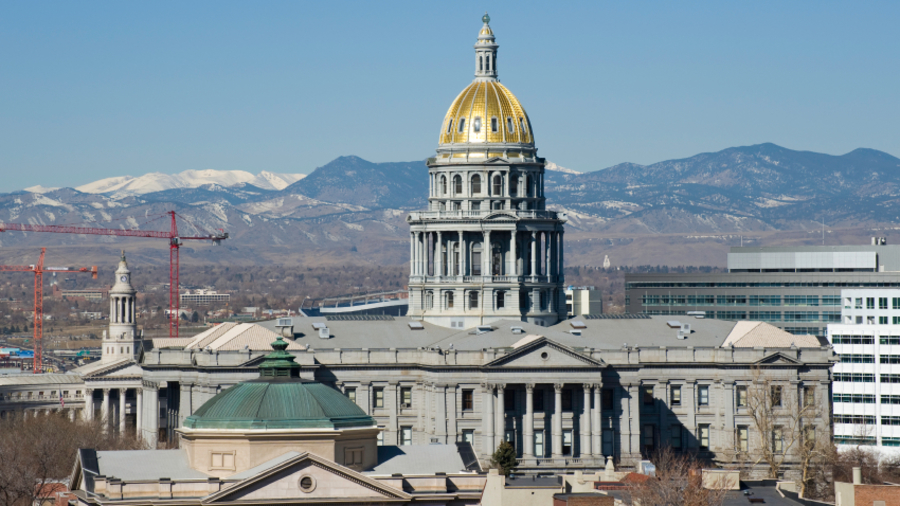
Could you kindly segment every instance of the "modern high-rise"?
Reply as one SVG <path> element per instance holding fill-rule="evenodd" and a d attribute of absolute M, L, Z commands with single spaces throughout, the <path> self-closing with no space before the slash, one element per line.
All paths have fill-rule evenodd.
<path fill-rule="evenodd" d="M 486 14 L 475 47 L 475 78 L 453 101 L 442 123 L 436 156 L 428 159 L 429 175 L 429 210 L 410 213 L 408 218 L 411 228 L 410 317 L 438 325 L 453 328 L 469 328 L 499 320 L 518 320 L 548 326 L 566 317 L 563 287 L 563 234 L 564 216 L 546 209 L 544 191 L 544 159 L 537 156 L 532 126 L 522 103 L 498 80 L 497 45 Z"/>
<path fill-rule="evenodd" d="M 871 245 L 847 246 L 819 246 L 732 248 L 728 256 L 728 272 L 709 274 L 700 273 L 678 274 L 643 273 L 625 275 L 626 312 L 659 315 L 701 314 L 707 318 L 764 321 L 795 334 L 810 334 L 825 337 L 827 324 L 841 322 L 841 291 L 845 288 L 873 288 L 900 287 L 900 246 L 884 244 L 884 239 L 876 238 Z"/>

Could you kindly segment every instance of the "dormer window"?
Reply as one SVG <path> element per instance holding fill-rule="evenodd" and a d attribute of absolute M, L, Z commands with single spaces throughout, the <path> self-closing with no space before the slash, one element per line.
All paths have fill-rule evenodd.
<path fill-rule="evenodd" d="M 507 117 L 507 129 L 510 134 L 515 133 L 515 127 L 513 119 L 511 117 Z"/>
<path fill-rule="evenodd" d="M 492 116 L 491 121 L 491 131 L 495 133 L 499 131 L 499 123 L 497 118 Z"/>
<path fill-rule="evenodd" d="M 447 134 L 451 133 L 452 129 L 453 121 L 453 119 L 451 118 L 448 123 L 447 130 Z"/>
<path fill-rule="evenodd" d="M 525 119 L 520 117 L 519 119 L 520 121 L 520 127 L 523 133 L 526 133 L 527 131 L 524 120 Z"/>
<path fill-rule="evenodd" d="M 481 118 L 478 116 L 476 116 L 473 122 L 473 128 L 474 132 L 479 133 L 481 129 Z"/>
<path fill-rule="evenodd" d="M 460 120 L 458 126 L 458 130 L 460 133 L 464 132 L 465 128 L 465 118 L 460 118 Z"/>

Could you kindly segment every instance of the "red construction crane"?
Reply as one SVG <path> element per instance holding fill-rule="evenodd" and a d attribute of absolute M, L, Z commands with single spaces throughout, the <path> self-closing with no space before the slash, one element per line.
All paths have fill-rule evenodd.
<path fill-rule="evenodd" d="M 97 267 L 85 268 L 59 267 L 44 267 L 44 260 L 46 248 L 41 248 L 40 258 L 37 264 L 25 266 L 6 266 L 0 265 L 0 271 L 25 272 L 34 272 L 34 303 L 33 334 L 34 348 L 33 373 L 38 374 L 42 372 L 43 364 L 42 358 L 43 344 L 42 338 L 43 316 L 43 289 L 42 278 L 44 272 L 54 272 L 91 273 L 93 278 L 97 280 Z"/>
<path fill-rule="evenodd" d="M 35 225 L 0 223 L 0 232 L 10 231 L 63 233 L 135 237 L 160 238 L 168 239 L 170 252 L 169 327 L 169 337 L 179 337 L 179 331 L 180 306 L 179 297 L 179 249 L 183 240 L 209 240 L 218 245 L 223 240 L 229 237 L 228 233 L 221 231 L 204 236 L 179 236 L 176 221 L 176 214 L 173 210 L 165 213 L 171 217 L 170 231 L 145 231 L 72 226 L 54 225 Z"/>

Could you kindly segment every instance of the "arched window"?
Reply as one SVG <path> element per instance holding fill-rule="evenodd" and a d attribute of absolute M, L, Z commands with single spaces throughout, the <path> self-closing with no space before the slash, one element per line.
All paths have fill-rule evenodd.
<path fill-rule="evenodd" d="M 448 123 L 447 130 L 446 134 L 447 132 L 448 134 L 452 132 L 453 119 L 451 118 Z"/>
<path fill-rule="evenodd" d="M 515 133 L 515 127 L 513 119 L 511 117 L 507 117 L 507 129 L 510 134 Z"/>
<path fill-rule="evenodd" d="M 441 191 L 443 195 L 447 195 L 447 181 L 446 176 L 441 176 Z"/>
<path fill-rule="evenodd" d="M 523 134 L 527 132 L 526 126 L 523 118 L 519 117 L 520 123 L 520 127 Z"/>
<path fill-rule="evenodd" d="M 502 179 L 500 175 L 495 175 L 493 178 L 493 186 L 492 191 L 494 196 L 498 196 L 502 194 Z"/>
<path fill-rule="evenodd" d="M 491 131 L 494 132 L 498 132 L 499 128 L 499 123 L 497 118 L 492 116 L 491 121 Z"/>
<path fill-rule="evenodd" d="M 478 69 L 479 71 L 483 71 L 483 57 L 481 56 L 479 56 L 478 61 Z"/>
<path fill-rule="evenodd" d="M 473 129 L 476 133 L 480 132 L 481 126 L 481 118 L 478 116 L 476 116 L 473 121 Z"/>
<path fill-rule="evenodd" d="M 465 131 L 465 118 L 460 118 L 458 125 L 458 130 L 460 133 Z"/>
<path fill-rule="evenodd" d="M 482 190 L 481 187 L 481 180 L 480 176 L 476 174 L 472 178 L 472 193 L 475 194 L 480 194 Z"/>
<path fill-rule="evenodd" d="M 462 181 L 461 176 L 457 175 L 453 177 L 454 195 L 458 195 L 463 193 Z"/>

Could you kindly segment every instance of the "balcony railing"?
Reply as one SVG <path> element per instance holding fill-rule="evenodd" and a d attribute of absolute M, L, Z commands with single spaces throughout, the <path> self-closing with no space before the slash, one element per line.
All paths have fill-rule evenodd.
<path fill-rule="evenodd" d="M 478 219 L 483 218 L 489 215 L 507 215 L 511 218 L 522 219 L 558 219 L 557 212 L 544 210 L 443 210 L 441 211 L 416 211 L 410 213 L 410 220 L 415 221 L 423 220 L 446 219 L 462 219 L 473 218 Z"/>

